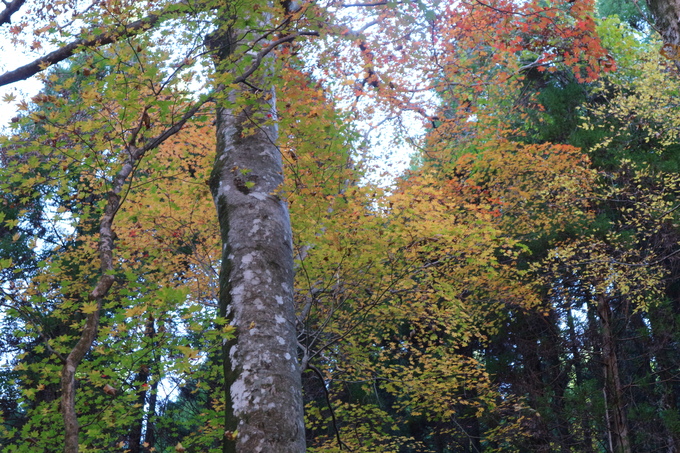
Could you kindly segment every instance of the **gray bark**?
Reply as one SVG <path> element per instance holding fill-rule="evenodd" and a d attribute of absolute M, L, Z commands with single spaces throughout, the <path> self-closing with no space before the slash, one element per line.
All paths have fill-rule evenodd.
<path fill-rule="evenodd" d="M 100 233 L 99 248 L 101 275 L 95 288 L 90 294 L 90 299 L 96 303 L 96 310 L 88 314 L 80 338 L 66 358 L 61 373 L 61 385 L 62 395 L 60 408 L 65 427 L 64 438 L 64 453 L 79 453 L 79 425 L 75 407 L 76 377 L 77 368 L 95 340 L 98 332 L 100 313 L 103 299 L 114 282 L 114 277 L 107 272 L 113 270 L 113 222 L 121 202 L 120 193 L 134 167 L 134 163 L 143 155 L 143 150 L 135 149 L 114 180 L 113 188 L 108 194 L 108 200 L 100 224 L 99 235 Z"/>
<path fill-rule="evenodd" d="M 236 338 L 224 345 L 224 362 L 227 390 L 226 426 L 224 452 L 259 452 L 300 453 L 305 451 L 305 443 L 300 368 L 298 363 L 293 294 L 293 256 L 291 227 L 287 205 L 277 194 L 283 181 L 283 163 L 276 143 L 277 137 L 275 98 L 271 85 L 273 53 L 261 59 L 259 71 L 248 77 L 247 84 L 229 94 L 229 107 L 217 107 L 217 154 L 210 184 L 219 219 L 223 246 L 220 282 L 220 311 L 236 329 Z M 234 49 L 233 34 L 229 31 L 210 37 L 213 49 Z M 233 107 L 241 94 L 247 96 L 251 103 L 242 108 Z"/>
<path fill-rule="evenodd" d="M 680 0 L 646 0 L 654 19 L 655 27 L 662 36 L 664 43 L 664 54 L 670 58 L 672 58 L 677 62 L 680 57 Z"/>
<path fill-rule="evenodd" d="M 665 42 L 669 42 L 677 45 L 680 41 L 680 0 L 647 0 L 648 6 L 654 17 L 656 27 L 663 37 Z"/>

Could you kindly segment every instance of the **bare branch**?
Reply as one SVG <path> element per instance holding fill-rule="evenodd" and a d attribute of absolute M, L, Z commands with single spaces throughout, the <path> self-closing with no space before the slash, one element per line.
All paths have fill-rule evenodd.
<path fill-rule="evenodd" d="M 0 25 L 9 24 L 11 23 L 11 16 L 22 7 L 26 0 L 14 0 L 9 3 L 3 2 L 5 4 L 5 8 L 0 14 Z"/>

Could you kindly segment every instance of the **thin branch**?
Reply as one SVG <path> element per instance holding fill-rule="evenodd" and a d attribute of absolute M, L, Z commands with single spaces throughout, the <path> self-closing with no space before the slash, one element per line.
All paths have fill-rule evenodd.
<path fill-rule="evenodd" d="M 319 33 L 314 31 L 307 32 L 297 32 L 283 37 L 271 43 L 260 51 L 256 56 L 255 59 L 249 67 L 245 70 L 243 74 L 235 78 L 231 83 L 241 83 L 245 82 L 247 78 L 255 72 L 265 57 L 278 46 L 285 43 L 290 42 L 301 36 L 319 36 Z"/>
<path fill-rule="evenodd" d="M 391 2 L 385 1 L 378 1 L 380 2 L 368 3 L 356 3 L 344 4 L 336 5 L 339 7 L 369 7 L 384 6 Z M 402 3 L 406 3 L 404 2 L 399 2 L 398 4 Z"/>
<path fill-rule="evenodd" d="M 163 19 L 169 18 L 170 14 L 151 14 L 146 17 L 131 23 L 121 28 L 119 27 L 92 39 L 78 39 L 44 56 L 39 58 L 28 64 L 0 75 L 0 86 L 8 85 L 23 80 L 27 79 L 51 66 L 67 59 L 84 48 L 94 48 L 113 43 L 121 39 L 139 34 L 155 26 Z M 172 15 L 177 15 L 174 11 Z"/>
<path fill-rule="evenodd" d="M 475 0 L 478 4 L 484 7 L 504 15 L 513 15 L 523 17 L 529 17 L 543 13 L 545 11 L 552 10 L 556 8 L 546 8 L 546 9 L 528 13 L 525 13 L 514 10 L 505 9 L 501 9 L 493 6 L 480 0 Z"/>
<path fill-rule="evenodd" d="M 202 108 L 204 104 L 214 101 L 214 95 L 224 90 L 224 87 L 220 87 L 213 91 L 213 95 L 206 97 L 196 102 L 196 104 L 190 109 L 175 123 L 170 127 L 155 137 L 148 140 L 142 148 L 142 153 L 144 153 L 155 148 L 161 144 L 171 136 L 178 132 L 184 125 L 190 119 Z"/>
<path fill-rule="evenodd" d="M 308 363 L 307 368 L 311 370 L 318 376 L 321 381 L 327 405 L 329 409 L 331 414 L 332 422 L 340 450 L 341 450 L 345 447 L 349 449 L 342 441 L 341 439 L 336 417 L 330 400 L 330 396 L 322 373 L 315 365 Z"/>

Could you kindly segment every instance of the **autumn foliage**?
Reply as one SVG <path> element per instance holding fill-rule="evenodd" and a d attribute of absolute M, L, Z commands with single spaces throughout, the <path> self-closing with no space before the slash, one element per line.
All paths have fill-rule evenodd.
<path fill-rule="evenodd" d="M 680 449 L 678 385 L 678 199 L 678 71 L 660 44 L 614 18 L 597 19 L 592 1 L 477 1 L 241 3 L 176 2 L 27 2 L 23 11 L 8 3 L 0 18 L 7 43 L 35 60 L 15 72 L 3 67 L 2 85 L 37 76 L 43 88 L 29 97 L 9 90 L 2 99 L 15 112 L 0 140 L 0 237 L 1 343 L 7 368 L 0 373 L 0 451 L 236 452 L 248 440 L 236 427 L 260 425 L 241 413 L 258 405 L 257 392 L 276 393 L 266 369 L 251 369 L 239 360 L 244 337 L 288 342 L 254 322 L 236 322 L 241 296 L 269 285 L 282 266 L 270 259 L 259 275 L 247 266 L 267 250 L 242 250 L 257 231 L 293 231 L 291 255 L 281 257 L 296 284 L 268 302 L 290 308 L 291 316 L 263 314 L 291 332 L 290 375 L 302 384 L 306 432 L 287 433 L 311 452 L 647 452 Z M 411 167 L 387 183 L 377 182 L 370 154 L 412 145 Z M 269 202 L 281 216 L 264 215 L 236 232 L 233 212 L 258 212 Z M 224 166 L 228 159 L 256 143 L 260 152 L 244 164 Z M 284 165 L 265 179 L 254 161 L 264 156 Z M 243 270 L 248 291 L 230 280 L 233 271 Z M 224 208 L 233 199 L 252 209 Z M 275 190 L 259 189 L 276 177 Z"/>

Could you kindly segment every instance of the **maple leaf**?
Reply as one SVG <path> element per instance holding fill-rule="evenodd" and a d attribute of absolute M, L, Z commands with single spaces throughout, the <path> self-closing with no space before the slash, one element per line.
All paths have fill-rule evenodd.
<path fill-rule="evenodd" d="M 97 312 L 99 309 L 98 305 L 96 302 L 84 303 L 81 309 L 81 312 L 85 314 L 91 314 Z"/>

